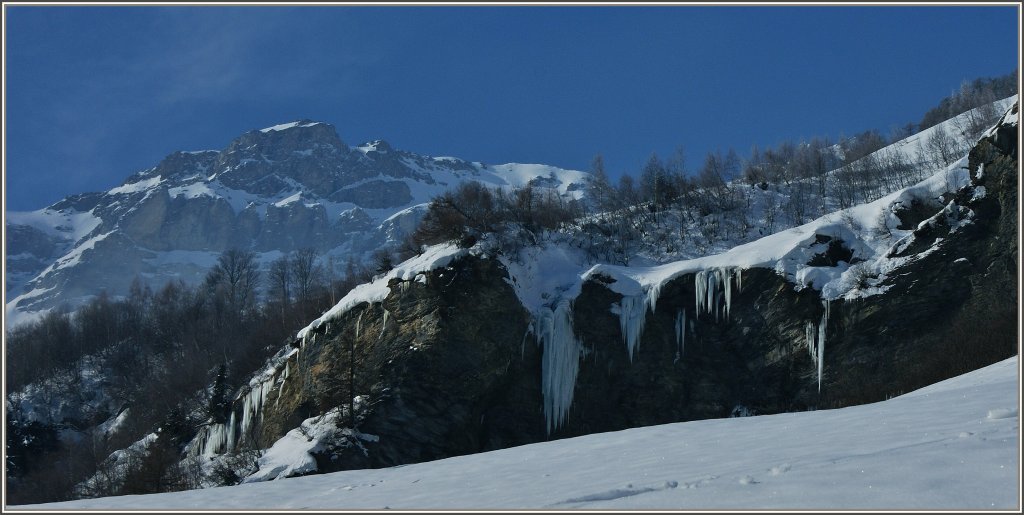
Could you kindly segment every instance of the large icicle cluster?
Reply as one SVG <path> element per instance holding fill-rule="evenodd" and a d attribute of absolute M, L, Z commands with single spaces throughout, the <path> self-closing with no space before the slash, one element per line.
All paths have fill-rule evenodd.
<path fill-rule="evenodd" d="M 822 318 L 819 324 L 815 325 L 813 321 L 808 321 L 805 330 L 806 343 L 811 359 L 816 365 L 818 384 L 818 390 L 820 393 L 823 372 L 824 354 L 827 325 L 830 314 L 830 301 L 824 299 L 822 303 L 824 310 Z"/>
<path fill-rule="evenodd" d="M 542 374 L 542 390 L 544 398 L 544 411 L 548 435 L 564 422 L 572 402 L 579 365 L 580 345 L 574 334 L 572 318 L 572 302 L 564 298 L 552 309 L 542 308 L 536 315 L 534 325 L 537 342 L 543 349 Z"/>
<path fill-rule="evenodd" d="M 274 380 L 271 378 L 250 389 L 243 399 L 243 405 L 242 418 L 240 428 L 240 432 L 242 436 L 248 435 L 256 424 L 262 419 L 263 406 L 274 386 Z"/>
<path fill-rule="evenodd" d="M 271 376 L 253 387 L 242 396 L 242 416 L 239 422 L 236 409 L 232 411 L 227 422 L 211 424 L 204 429 L 197 437 L 189 452 L 192 455 L 197 455 L 208 457 L 231 452 L 243 441 L 250 436 L 256 424 L 262 419 L 263 407 L 275 385 L 275 377 Z M 285 373 L 282 379 L 287 379 L 287 368 Z"/>
<path fill-rule="evenodd" d="M 220 454 L 230 453 L 238 447 L 240 443 L 250 438 L 263 416 L 264 407 L 275 387 L 278 391 L 276 401 L 279 401 L 291 371 L 288 357 L 298 355 L 299 349 L 282 357 L 284 365 L 283 370 L 277 365 L 267 370 L 260 380 L 252 382 L 249 389 L 235 399 L 234 407 L 241 401 L 241 412 L 236 406 L 232 410 L 226 423 L 211 423 L 202 429 L 194 440 L 189 444 L 188 455 L 210 457 Z"/>
<path fill-rule="evenodd" d="M 730 314 L 732 295 L 732 284 L 735 280 L 737 292 L 742 292 L 742 271 L 738 268 L 716 268 L 700 271 L 695 274 L 695 289 L 696 317 L 705 312 L 710 314 L 714 311 L 716 322 L 723 316 L 728 319 Z M 722 305 L 724 300 L 724 310 Z"/>

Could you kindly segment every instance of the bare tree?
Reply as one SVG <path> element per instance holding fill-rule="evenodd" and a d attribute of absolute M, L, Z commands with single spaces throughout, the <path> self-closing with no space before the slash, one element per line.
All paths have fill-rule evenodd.
<path fill-rule="evenodd" d="M 957 142 L 943 127 L 940 126 L 933 129 L 933 131 L 925 140 L 924 145 L 924 149 L 929 162 L 936 168 L 943 168 L 955 162 L 960 156 L 960 147 Z"/>
<path fill-rule="evenodd" d="M 323 269 L 319 262 L 319 253 L 313 248 L 307 247 L 295 251 L 291 259 L 291 268 L 295 286 L 297 300 L 300 304 L 305 305 L 309 302 L 316 287 L 321 284 L 323 273 Z"/>
<path fill-rule="evenodd" d="M 280 304 L 283 313 L 291 301 L 291 293 L 293 276 L 292 271 L 292 262 L 288 256 L 284 255 L 271 263 L 268 273 L 268 278 L 270 290 L 272 294 Z"/>
<path fill-rule="evenodd" d="M 256 290 L 259 279 L 259 272 L 254 253 L 234 248 L 222 253 L 218 258 L 217 263 L 208 274 L 205 280 L 206 285 L 219 295 L 223 295 L 227 300 L 232 311 L 240 313 L 252 308 L 256 301 Z"/>
<path fill-rule="evenodd" d="M 596 211 L 601 212 L 613 210 L 620 208 L 615 190 L 610 181 L 605 170 L 603 156 L 599 154 L 594 157 L 591 167 L 591 175 L 587 189 L 587 195 Z"/>

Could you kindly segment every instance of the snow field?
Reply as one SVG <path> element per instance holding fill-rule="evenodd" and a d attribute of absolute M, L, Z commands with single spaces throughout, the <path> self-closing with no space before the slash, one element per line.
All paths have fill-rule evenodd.
<path fill-rule="evenodd" d="M 639 509 L 699 510 L 714 509 L 832 509 L 1003 510 L 1020 508 L 1020 457 L 1018 358 L 1013 358 L 887 401 L 841 409 L 677 423 L 591 435 L 387 469 L 358 470 L 228 487 L 144 496 L 125 496 L 20 507 L 24 509 L 272 509 L 281 510 L 314 509 Z"/>

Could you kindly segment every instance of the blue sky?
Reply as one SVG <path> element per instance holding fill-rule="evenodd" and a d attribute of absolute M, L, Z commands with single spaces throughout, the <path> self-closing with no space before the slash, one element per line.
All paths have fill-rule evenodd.
<path fill-rule="evenodd" d="M 75 192 L 106 190 L 177 150 L 220 149 L 245 131 L 303 118 L 331 122 L 349 145 L 382 138 L 398 148 L 429 155 L 449 155 L 488 163 L 536 162 L 587 170 L 595 153 L 603 154 L 610 174 L 635 173 L 654 151 L 664 158 L 683 145 L 691 171 L 709 150 L 773 145 L 783 140 L 821 135 L 836 136 L 916 121 L 963 80 L 1009 73 L 1018 65 L 1018 13 L 1015 7 L 892 6 L 850 7 L 594 7 L 441 7 L 186 7 L 6 6 L 6 198 L 8 210 L 38 209 Z"/>

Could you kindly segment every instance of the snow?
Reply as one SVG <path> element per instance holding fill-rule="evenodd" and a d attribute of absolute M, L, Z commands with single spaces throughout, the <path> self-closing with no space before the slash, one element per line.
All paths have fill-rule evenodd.
<path fill-rule="evenodd" d="M 568 170 L 548 165 L 536 164 L 507 163 L 484 168 L 498 177 L 508 185 L 517 188 L 526 187 L 532 180 L 551 178 L 556 185 L 558 193 L 564 195 L 572 193 L 575 199 L 582 198 L 582 191 L 569 192 L 568 188 L 572 183 L 583 184 L 588 180 L 590 174 L 580 171 Z"/>
<path fill-rule="evenodd" d="M 219 196 L 214 190 L 210 188 L 209 184 L 202 182 L 198 182 L 183 186 L 170 188 L 168 191 L 170 197 L 174 198 L 176 197 L 183 196 L 189 199 L 205 196 L 217 198 Z"/>
<path fill-rule="evenodd" d="M 821 245 L 815 245 L 818 235 L 838 240 L 853 251 L 854 256 L 871 262 L 872 266 L 881 267 L 887 264 L 892 268 L 907 261 L 885 257 L 894 242 L 871 233 L 868 229 L 874 227 L 880 213 L 889 213 L 893 204 L 908 203 L 913 199 L 936 199 L 943 193 L 966 185 L 969 180 L 965 158 L 946 169 L 909 188 L 892 193 L 872 202 L 855 206 L 841 212 L 831 213 L 803 225 L 779 232 L 733 248 L 724 253 L 649 267 L 627 267 L 602 264 L 596 265 L 583 275 L 584 279 L 599 275 L 627 284 L 613 287 L 615 291 L 640 289 L 650 294 L 655 293 L 666 283 L 682 275 L 711 270 L 761 268 L 774 269 L 802 288 L 811 287 L 822 292 L 823 298 L 830 299 L 838 298 L 850 292 L 850 285 L 841 281 L 848 265 L 833 267 L 810 267 L 806 264 L 815 254 L 824 250 Z M 897 231 L 892 220 L 890 230 L 894 234 L 907 235 L 909 231 Z"/>
<path fill-rule="evenodd" d="M 1019 108 L 1016 110 L 1011 110 L 1010 106 L 1018 101 L 1019 95 L 1014 95 L 997 103 L 997 108 L 1001 108 L 1002 110 L 1006 111 L 998 123 L 984 133 L 982 137 L 990 136 L 994 134 L 998 126 L 1002 124 L 1017 124 L 1019 121 Z"/>
<path fill-rule="evenodd" d="M 297 192 L 290 196 L 273 204 L 276 207 L 283 207 L 289 204 L 296 202 L 301 201 L 303 195 L 301 191 Z"/>
<path fill-rule="evenodd" d="M 268 133 L 274 131 L 280 131 L 292 128 L 299 127 L 307 127 L 317 125 L 321 122 L 314 122 L 304 123 L 298 121 L 272 126 L 260 130 L 261 133 Z"/>
<path fill-rule="evenodd" d="M 105 239 L 115 231 L 109 231 L 109 232 L 97 235 L 86 240 L 78 244 L 69 252 L 58 259 L 38 274 L 37 278 L 42 278 L 54 271 L 64 268 L 71 267 L 79 263 L 84 252 L 88 250 L 93 250 L 96 244 Z M 18 300 L 27 297 L 23 295 L 14 300 Z"/>
<path fill-rule="evenodd" d="M 149 452 L 149 448 L 158 438 L 157 433 L 149 433 L 125 449 L 117 450 L 110 454 L 102 463 L 105 468 L 74 487 L 80 495 L 91 495 L 95 492 L 102 492 L 106 490 L 99 485 L 112 484 L 122 484 L 127 480 L 133 469 Z"/>
<path fill-rule="evenodd" d="M 586 259 L 580 252 L 573 248 L 546 242 L 538 246 L 524 248 L 514 257 L 499 256 L 499 260 L 509 273 L 508 282 L 525 308 L 532 313 L 543 308 L 551 309 L 559 296 L 574 298 L 579 293 L 581 270 L 585 268 Z"/>
<path fill-rule="evenodd" d="M 110 497 L 17 508 L 56 510 L 172 509 L 177 510 L 421 509 L 666 510 L 895 510 L 1017 510 L 1020 506 L 1019 361 L 1016 357 L 887 401 L 841 409 L 697 421 L 602 433 L 393 468 L 349 471 L 228 487 L 163 494 Z"/>
<path fill-rule="evenodd" d="M 384 301 L 390 292 L 389 282 L 393 279 L 404 281 L 410 281 L 416 279 L 418 274 L 447 266 L 451 262 L 458 258 L 468 254 L 469 250 L 460 248 L 453 244 L 441 244 L 429 247 L 420 255 L 412 258 L 400 264 L 383 276 L 379 276 L 372 281 L 358 286 L 352 290 L 333 307 L 298 333 L 298 338 L 305 339 L 309 333 L 361 303 L 371 303 Z"/>
<path fill-rule="evenodd" d="M 5 214 L 6 222 L 12 225 L 24 225 L 32 227 L 48 235 L 71 241 L 77 241 L 91 233 L 102 221 L 99 217 L 94 215 L 92 210 L 85 212 L 79 212 L 71 210 L 63 211 L 55 211 L 48 208 L 29 212 L 9 212 Z"/>
<path fill-rule="evenodd" d="M 129 194 L 148 190 L 158 185 L 162 182 L 161 176 L 157 174 L 157 176 L 147 179 L 132 183 L 125 184 L 121 186 L 113 188 L 107 192 L 108 195 Z"/>
<path fill-rule="evenodd" d="M 124 424 L 127 419 L 129 409 L 126 408 L 122 410 L 116 415 L 112 417 L 98 426 L 97 427 L 100 433 L 104 435 L 109 436 L 117 432 Z"/>
<path fill-rule="evenodd" d="M 377 441 L 377 436 L 360 433 L 349 428 L 339 427 L 344 424 L 343 417 L 346 413 L 340 408 L 335 408 L 324 414 L 304 420 L 299 427 L 290 431 L 283 437 L 276 441 L 258 460 L 258 470 L 244 479 L 242 483 L 252 483 L 282 479 L 291 476 L 311 473 L 317 471 L 317 464 L 313 454 L 326 450 L 325 443 L 347 437 L 369 441 Z M 361 398 L 356 397 L 357 410 Z"/>

